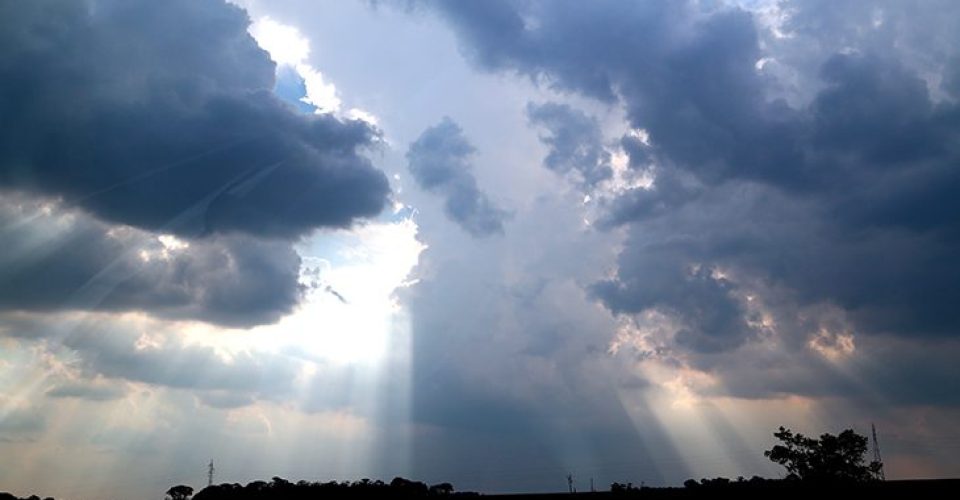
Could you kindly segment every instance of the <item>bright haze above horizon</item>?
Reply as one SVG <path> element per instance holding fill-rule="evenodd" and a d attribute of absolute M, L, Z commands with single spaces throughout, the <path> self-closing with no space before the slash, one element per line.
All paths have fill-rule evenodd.
<path fill-rule="evenodd" d="M 571 473 L 579 490 L 621 482 L 679 486 L 686 478 L 783 475 L 763 454 L 779 425 L 810 435 L 877 426 L 887 479 L 960 476 L 960 363 L 960 3 L 953 1 L 611 1 L 0 0 L 0 491 L 83 499 L 158 498 L 174 483 L 202 487 L 212 458 L 218 482 L 406 477 L 483 492 L 564 491 Z"/>

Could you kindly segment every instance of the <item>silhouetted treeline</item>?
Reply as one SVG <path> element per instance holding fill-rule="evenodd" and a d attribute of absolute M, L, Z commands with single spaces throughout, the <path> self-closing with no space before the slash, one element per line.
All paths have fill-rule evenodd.
<path fill-rule="evenodd" d="M 740 478 L 733 480 L 721 477 L 711 479 L 687 480 L 682 488 L 663 488 L 635 487 L 631 485 L 614 483 L 611 488 L 611 495 L 618 497 L 634 497 L 646 499 L 667 498 L 734 498 L 739 500 L 750 499 L 802 499 L 806 500 L 823 496 L 849 498 L 915 498 L 919 499 L 960 498 L 960 480 L 953 479 L 939 480 L 903 480 L 862 482 L 850 481 L 807 481 L 796 479 L 767 479 L 756 476 L 750 479 Z"/>
<path fill-rule="evenodd" d="M 738 500 L 775 498 L 779 500 L 796 499 L 810 500 L 819 496 L 841 496 L 845 498 L 960 498 L 960 480 L 924 480 L 860 482 L 815 482 L 792 479 L 767 479 L 755 476 L 749 479 L 741 478 L 733 479 L 721 478 L 689 480 L 681 487 L 658 487 L 636 486 L 630 483 L 613 483 L 609 492 L 506 495 L 482 495 L 485 500 L 569 500 L 573 497 L 607 497 L 649 499 L 697 499 L 734 498 Z M 377 499 L 433 499 L 458 496 L 480 496 L 476 493 L 455 492 L 452 485 L 445 483 L 429 486 L 424 483 L 397 478 L 388 483 L 366 479 L 353 482 L 313 482 L 301 481 L 294 483 L 275 477 L 271 482 L 255 481 L 244 486 L 239 484 L 223 484 L 205 488 L 192 497 L 193 500 L 323 500 L 372 498 Z"/>
<path fill-rule="evenodd" d="M 413 481 L 398 477 L 388 483 L 378 480 L 364 479 L 352 482 L 317 482 L 299 481 L 294 483 L 275 476 L 270 482 L 262 481 L 251 482 L 244 486 L 239 484 L 221 484 L 208 487 L 196 493 L 191 499 L 196 500 L 276 500 L 373 498 L 380 499 L 396 499 L 465 496 L 476 496 L 476 493 L 455 492 L 451 483 L 441 483 L 430 486 L 423 482 Z"/>
<path fill-rule="evenodd" d="M 9 493 L 4 492 L 0 492 L 0 500 L 54 500 L 52 497 L 48 497 L 41 499 L 41 497 L 34 495 L 24 498 L 17 497 Z"/>

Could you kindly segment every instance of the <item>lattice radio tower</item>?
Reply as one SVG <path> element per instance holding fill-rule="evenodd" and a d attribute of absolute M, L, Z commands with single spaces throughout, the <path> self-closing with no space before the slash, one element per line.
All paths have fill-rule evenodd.
<path fill-rule="evenodd" d="M 208 487 L 213 486 L 213 481 L 215 469 L 214 464 L 212 458 L 208 466 Z"/>
<path fill-rule="evenodd" d="M 883 462 L 882 462 L 880 449 L 877 437 L 876 426 L 871 422 L 872 440 L 873 460 L 880 464 L 880 468 L 878 472 L 880 480 L 885 480 L 885 475 L 883 469 Z"/>

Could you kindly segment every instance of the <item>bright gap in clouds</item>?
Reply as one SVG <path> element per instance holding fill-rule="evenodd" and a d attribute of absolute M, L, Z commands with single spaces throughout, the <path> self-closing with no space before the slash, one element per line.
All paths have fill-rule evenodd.
<path fill-rule="evenodd" d="M 402 336 L 403 314 L 393 297 L 393 292 L 403 285 L 424 247 L 416 238 L 417 226 L 413 220 L 395 218 L 390 222 L 379 221 L 347 232 L 319 234 L 301 244 L 297 251 L 302 256 L 301 283 L 307 289 L 304 301 L 296 312 L 275 325 L 261 327 L 256 330 L 269 330 L 269 335 L 257 336 L 307 358 L 340 363 L 375 363 L 383 358 L 392 336 Z M 302 95 L 279 95 L 284 99 L 295 100 L 313 107 L 316 113 L 335 113 L 346 119 L 360 119 L 376 125 L 376 116 L 356 108 L 341 113 L 341 100 L 335 86 L 325 80 L 321 72 L 310 64 L 311 42 L 296 28 L 263 16 L 251 24 L 249 32 L 277 64 L 278 83 L 289 77 L 291 69 L 302 82 Z"/>
<path fill-rule="evenodd" d="M 261 47 L 268 52 L 271 58 L 277 65 L 277 74 L 278 82 L 284 78 L 284 69 L 290 69 L 302 80 L 305 95 L 296 97 L 299 101 L 313 107 L 316 113 L 334 113 L 351 120 L 362 120 L 374 125 L 378 124 L 378 117 L 365 110 L 353 107 L 343 112 L 341 98 L 335 85 L 327 81 L 323 74 L 308 61 L 312 51 L 310 41 L 295 27 L 280 23 L 269 17 L 261 17 L 250 25 L 249 32 Z"/>
<path fill-rule="evenodd" d="M 300 34 L 296 28 L 279 23 L 268 17 L 264 17 L 251 24 L 249 32 L 261 47 L 268 52 L 273 60 L 279 65 L 297 65 L 305 62 L 310 53 L 310 42 Z"/>
<path fill-rule="evenodd" d="M 395 326 L 403 323 L 400 317 L 403 312 L 394 297 L 394 290 L 406 285 L 406 280 L 425 246 L 416 239 L 417 225 L 409 218 L 397 222 L 369 224 L 348 233 L 320 236 L 304 243 L 299 250 L 303 260 L 302 281 L 308 288 L 307 296 L 299 310 L 275 327 L 282 339 L 305 350 L 304 354 L 338 362 L 375 362 L 382 359 L 393 335 L 398 334 Z"/>
<path fill-rule="evenodd" d="M 297 250 L 303 260 L 300 280 L 305 292 L 303 300 L 294 312 L 274 324 L 255 327 L 246 335 L 231 337 L 218 336 L 214 345 L 228 353 L 251 350 L 283 353 L 309 362 L 327 365 L 363 365 L 375 368 L 390 354 L 389 350 L 408 336 L 406 311 L 401 308 L 395 297 L 396 290 L 408 285 L 407 278 L 426 246 L 417 239 L 417 225 L 411 217 L 396 220 L 371 223 L 347 232 L 320 233 L 298 245 Z M 187 336 L 200 343 L 209 343 L 211 338 L 205 326 L 197 325 L 197 334 Z"/>
<path fill-rule="evenodd" d="M 325 80 L 321 72 L 308 63 L 311 50 L 310 41 L 295 28 L 278 22 L 268 17 L 263 17 L 251 24 L 249 31 L 260 46 L 269 53 L 271 58 L 277 65 L 278 75 L 284 67 L 292 68 L 302 79 L 307 92 L 301 101 L 315 107 L 318 113 L 340 112 L 341 102 L 335 86 Z"/>

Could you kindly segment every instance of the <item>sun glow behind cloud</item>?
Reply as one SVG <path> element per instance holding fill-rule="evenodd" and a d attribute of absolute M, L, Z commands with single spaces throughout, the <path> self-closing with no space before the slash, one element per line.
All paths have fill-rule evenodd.
<path fill-rule="evenodd" d="M 413 219 L 407 218 L 395 221 L 371 223 L 351 231 L 319 234 L 301 243 L 298 249 L 302 259 L 301 284 L 304 288 L 304 299 L 294 312 L 274 324 L 261 325 L 248 330 L 228 330 L 198 322 L 183 322 L 179 329 L 186 342 L 213 347 L 227 357 L 243 351 L 273 352 L 301 358 L 311 363 L 333 364 L 338 366 L 361 365 L 374 368 L 388 356 L 391 347 L 400 337 L 406 337 L 407 312 L 399 305 L 394 295 L 396 290 L 409 285 L 407 278 L 426 246 L 417 239 L 417 225 Z"/>
<path fill-rule="evenodd" d="M 251 24 L 249 31 L 260 46 L 269 53 L 272 60 L 277 64 L 279 73 L 283 67 L 291 67 L 302 80 L 305 88 L 305 95 L 300 98 L 301 102 L 314 107 L 316 113 L 335 113 L 351 120 L 362 120 L 374 125 L 378 124 L 378 118 L 368 111 L 357 108 L 342 110 L 342 100 L 337 88 L 315 67 L 310 63 L 311 43 L 297 28 L 279 22 L 269 17 L 261 17 Z"/>
<path fill-rule="evenodd" d="M 366 473 L 384 458 L 377 448 L 386 418 L 403 420 L 409 408 L 409 320 L 393 294 L 403 286 L 425 247 L 418 239 L 415 220 L 396 216 L 346 231 L 318 233 L 297 248 L 303 260 L 301 278 L 307 294 L 297 310 L 277 323 L 245 330 L 224 328 L 197 321 L 164 321 L 139 313 L 66 313 L 46 319 L 65 330 L 44 344 L 25 349 L 6 338 L 0 338 L 0 417 L 7 427 L 30 437 L 32 431 L 49 439 L 67 439 L 78 432 L 108 458 L 90 463 L 93 470 L 119 470 L 127 453 L 156 452 L 164 439 L 189 440 L 206 456 L 216 457 L 226 480 L 246 480 L 255 475 L 284 470 L 299 477 L 351 477 Z M 30 401 L 44 401 L 43 395 L 81 382 L 83 352 L 89 341 L 108 347 L 110 359 L 145 366 L 139 379 L 126 381 L 98 376 L 94 383 L 76 384 L 88 392 L 98 384 L 119 392 L 94 403 L 68 395 L 46 400 L 43 405 L 29 405 Z M 22 451 L 16 471 L 36 483 L 48 448 L 15 444 Z M 391 435 L 390 472 L 400 474 L 407 467 L 403 437 Z M 228 434 L 237 446 L 264 450 L 260 457 L 242 464 L 231 458 L 228 444 L 221 437 Z M 96 424 L 77 429 L 68 415 L 84 414 L 93 407 L 100 408 Z M 101 496 L 120 486 L 104 475 L 103 482 L 86 486 Z M 168 258 L 186 249 L 168 236 L 160 236 Z M 173 401 L 193 408 L 194 418 L 188 423 L 180 420 L 187 415 L 168 410 Z M 177 467 L 164 462 L 175 458 L 158 455 L 141 465 L 148 468 Z M 164 356 L 169 369 L 153 372 L 149 366 L 158 356 Z M 206 363 L 219 366 L 211 371 L 193 363 L 210 348 Z M 223 377 L 227 372 L 248 380 L 249 386 Z M 50 417 L 38 420 L 52 405 L 61 408 Z M 183 380 L 201 389 L 182 391 Z M 304 447 L 299 444 L 306 437 L 316 446 Z M 82 452 L 82 448 L 69 448 L 69 456 Z M 129 337 L 132 351 L 121 350 Z M 63 339 L 72 339 L 63 347 L 57 347 Z M 93 369 L 111 371 L 110 365 Z"/>
<path fill-rule="evenodd" d="M 304 260 L 303 279 L 309 290 L 305 301 L 297 312 L 274 326 L 263 327 L 278 333 L 277 338 L 303 348 L 309 355 L 340 363 L 358 362 L 371 363 L 383 358 L 400 316 L 404 314 L 394 297 L 394 290 L 407 284 L 406 280 L 425 246 L 416 239 L 417 225 L 412 219 L 405 219 L 398 222 L 371 224 L 349 233 L 321 236 L 303 244 L 300 253 Z"/>
<path fill-rule="evenodd" d="M 310 42 L 296 28 L 282 24 L 268 17 L 264 17 L 253 23 L 249 28 L 250 33 L 261 47 L 269 53 L 271 58 L 280 66 L 288 66 L 294 69 L 303 80 L 306 88 L 306 94 L 301 100 L 306 103 L 316 107 L 318 112 L 339 112 L 341 104 L 335 85 L 326 81 L 322 73 L 307 62 L 311 52 Z"/>

